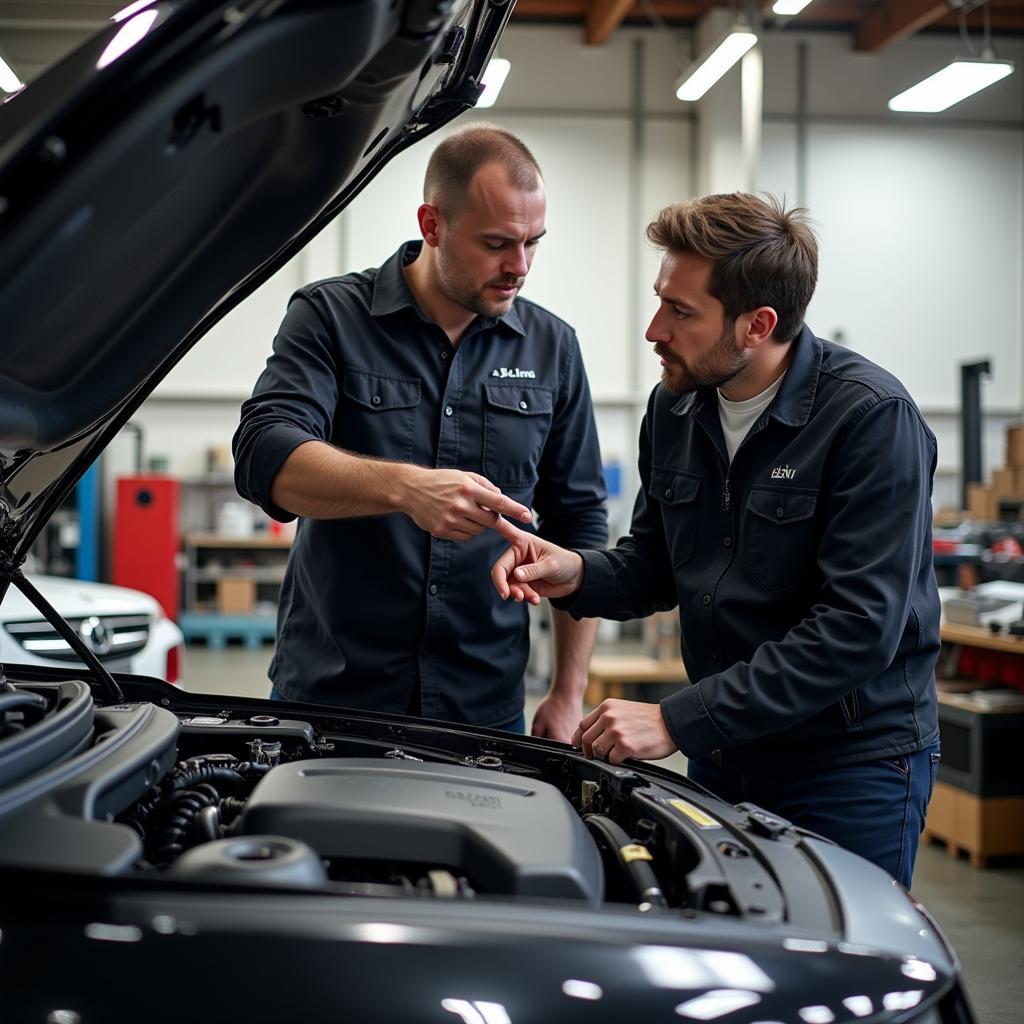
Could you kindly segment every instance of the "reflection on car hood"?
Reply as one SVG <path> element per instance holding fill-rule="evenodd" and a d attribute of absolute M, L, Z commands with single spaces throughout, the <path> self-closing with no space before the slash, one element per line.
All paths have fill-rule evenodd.
<path fill-rule="evenodd" d="M 43 575 L 29 574 L 30 580 L 49 602 L 64 618 L 76 618 L 94 615 L 110 616 L 147 614 L 155 616 L 161 613 L 158 602 L 141 592 L 111 585 L 73 580 Z M 2 620 L 9 622 L 41 619 L 41 614 L 21 592 L 12 589 L 3 601 Z"/>
<path fill-rule="evenodd" d="M 102 31 L 0 109 L 0 231 L 0 304 L 4 324 L 0 358 L 0 563 L 18 564 L 47 517 L 132 412 L 201 335 L 285 262 L 353 198 L 394 154 L 475 103 L 478 82 L 513 5 L 495 0 L 157 0 Z"/>

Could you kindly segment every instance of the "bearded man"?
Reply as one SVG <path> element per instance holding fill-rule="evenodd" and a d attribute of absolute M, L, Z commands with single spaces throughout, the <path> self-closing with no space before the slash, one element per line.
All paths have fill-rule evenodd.
<path fill-rule="evenodd" d="M 619 763 L 629 757 L 660 759 L 679 749 L 688 757 L 689 776 L 731 803 L 752 802 L 871 860 L 908 887 L 940 753 L 934 669 L 939 649 L 939 602 L 932 560 L 931 497 L 937 442 L 905 387 L 886 371 L 855 352 L 816 337 L 803 320 L 817 281 L 819 249 L 805 213 L 767 197 L 738 193 L 713 195 L 666 207 L 648 227 L 648 238 L 662 253 L 647 339 L 660 363 L 663 378 L 651 395 L 638 444 L 641 482 L 629 535 L 608 551 L 569 550 L 501 524 L 512 545 L 492 569 L 498 594 L 519 601 L 552 598 L 575 616 L 626 619 L 678 607 L 688 684 L 656 704 L 608 699 L 582 720 L 574 738 L 588 755 Z"/>

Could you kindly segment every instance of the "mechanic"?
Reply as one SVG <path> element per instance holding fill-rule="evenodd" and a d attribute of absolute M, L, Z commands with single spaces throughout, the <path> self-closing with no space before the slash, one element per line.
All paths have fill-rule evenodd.
<path fill-rule="evenodd" d="M 641 482 L 630 532 L 612 551 L 570 551 L 504 526 L 512 544 L 491 571 L 499 595 L 520 601 L 559 597 L 573 615 L 629 619 L 678 606 L 688 685 L 657 704 L 608 699 L 582 720 L 573 739 L 589 757 L 659 759 L 679 750 L 689 758 L 689 776 L 731 803 L 751 801 L 874 861 L 908 887 L 939 755 L 934 668 L 939 648 L 939 603 L 931 556 L 931 494 L 937 443 L 906 390 L 894 377 L 862 356 L 814 336 L 802 320 L 817 281 L 817 243 L 803 210 L 786 210 L 772 197 L 733 194 L 709 196 L 663 209 L 646 233 L 663 255 L 655 286 L 658 306 L 645 336 L 661 361 L 662 379 L 650 397 L 639 440 Z"/>
<path fill-rule="evenodd" d="M 233 445 L 237 491 L 281 522 L 300 517 L 281 592 L 276 650 L 269 672 L 275 697 L 472 723 L 524 732 L 524 674 L 529 645 L 527 609 L 498 601 L 480 564 L 495 560 L 505 543 L 491 528 L 504 513 L 530 523 L 535 508 L 540 535 L 562 545 L 601 547 L 607 542 L 606 497 L 589 387 L 574 329 L 519 294 L 545 230 L 546 194 L 538 164 L 521 140 L 494 125 L 478 124 L 451 135 L 435 149 L 429 161 L 418 219 L 422 242 L 407 242 L 381 267 L 309 284 L 293 296 L 264 371 L 243 408 Z M 551 688 L 534 715 L 533 734 L 569 741 L 583 713 L 582 696 L 597 623 L 553 613 L 555 653 Z"/>

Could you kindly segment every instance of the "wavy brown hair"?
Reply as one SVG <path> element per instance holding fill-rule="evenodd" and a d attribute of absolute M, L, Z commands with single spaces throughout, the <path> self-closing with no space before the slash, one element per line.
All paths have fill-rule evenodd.
<path fill-rule="evenodd" d="M 659 249 L 697 255 L 713 263 L 709 293 L 722 304 L 728 321 L 733 323 L 739 315 L 761 306 L 771 306 L 779 316 L 773 337 L 788 342 L 797 336 L 817 282 L 818 246 L 806 209 L 785 207 L 775 196 L 734 193 L 711 195 L 665 207 L 647 227 L 647 239 Z"/>

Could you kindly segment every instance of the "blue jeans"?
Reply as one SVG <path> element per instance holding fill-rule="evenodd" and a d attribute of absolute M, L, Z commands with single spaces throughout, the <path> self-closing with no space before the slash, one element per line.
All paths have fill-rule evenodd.
<path fill-rule="evenodd" d="M 525 734 L 525 710 L 520 712 L 518 716 L 506 722 L 489 726 L 490 728 L 521 734 Z M 269 699 L 274 700 L 287 700 L 288 698 L 272 687 Z"/>
<path fill-rule="evenodd" d="M 909 890 L 921 832 L 934 784 L 939 758 L 938 743 L 916 752 L 873 761 L 823 768 L 782 772 L 746 771 L 718 764 L 712 756 L 689 761 L 688 776 L 729 803 L 750 802 L 825 837 L 881 867 Z"/>

